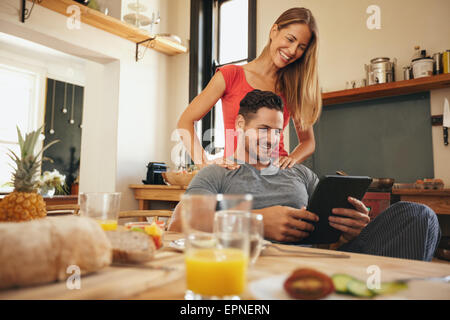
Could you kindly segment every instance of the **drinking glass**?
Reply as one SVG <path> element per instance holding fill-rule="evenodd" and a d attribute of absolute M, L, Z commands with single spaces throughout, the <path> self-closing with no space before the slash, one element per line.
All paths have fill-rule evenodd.
<path fill-rule="evenodd" d="M 95 219 L 105 231 L 113 230 L 117 230 L 117 224 L 120 207 L 120 202 L 121 192 L 90 192 L 88 193 L 80 193 L 79 199 L 80 211 L 80 215 Z"/>
<path fill-rule="evenodd" d="M 185 240 L 185 258 L 187 289 L 185 299 L 238 299 L 245 289 L 246 284 L 250 242 L 250 212 L 252 199 L 251 195 L 222 195 L 184 195 L 181 201 L 182 223 Z"/>
<path fill-rule="evenodd" d="M 250 224 L 250 263 L 253 265 L 258 258 L 261 252 L 263 244 L 264 237 L 263 218 L 262 214 L 252 214 L 250 218 L 251 219 Z"/>

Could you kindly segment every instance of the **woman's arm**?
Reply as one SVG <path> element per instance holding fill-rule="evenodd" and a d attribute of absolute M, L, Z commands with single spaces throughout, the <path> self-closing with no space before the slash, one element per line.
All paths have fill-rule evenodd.
<path fill-rule="evenodd" d="M 299 125 L 294 121 L 295 127 L 299 141 L 299 143 L 295 149 L 286 157 L 280 157 L 279 164 L 281 169 L 285 169 L 286 167 L 290 168 L 297 163 L 301 163 L 311 155 L 315 152 L 315 139 L 312 125 L 309 129 L 302 131 Z"/>
<path fill-rule="evenodd" d="M 178 132 L 189 154 L 196 165 L 201 165 L 207 163 L 207 158 L 206 153 L 202 146 L 200 141 L 195 133 L 194 125 L 195 121 L 202 119 L 212 108 L 222 96 L 226 87 L 224 78 L 221 72 L 217 72 L 210 81 L 204 90 L 195 98 L 191 102 L 181 116 L 177 124 Z"/>

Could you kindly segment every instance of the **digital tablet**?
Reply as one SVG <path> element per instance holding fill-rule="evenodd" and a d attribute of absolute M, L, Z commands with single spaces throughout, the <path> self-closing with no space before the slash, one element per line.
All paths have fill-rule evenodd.
<path fill-rule="evenodd" d="M 330 226 L 328 218 L 332 213 L 333 208 L 354 208 L 348 201 L 348 196 L 361 200 L 363 197 L 372 181 L 372 178 L 365 176 L 348 176 L 326 175 L 321 178 L 308 202 L 307 210 L 319 216 L 319 222 L 307 222 L 313 224 L 315 228 L 313 232 L 306 238 L 300 241 L 301 244 L 328 244 L 337 242 L 342 232 Z"/>

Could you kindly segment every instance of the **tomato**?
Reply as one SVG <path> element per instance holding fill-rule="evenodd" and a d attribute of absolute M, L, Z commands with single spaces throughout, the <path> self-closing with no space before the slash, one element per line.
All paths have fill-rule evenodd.
<path fill-rule="evenodd" d="M 284 288 L 291 297 L 297 299 L 319 299 L 323 298 L 327 296 L 335 290 L 332 279 L 327 275 L 313 269 L 305 268 L 295 270 L 284 282 Z"/>

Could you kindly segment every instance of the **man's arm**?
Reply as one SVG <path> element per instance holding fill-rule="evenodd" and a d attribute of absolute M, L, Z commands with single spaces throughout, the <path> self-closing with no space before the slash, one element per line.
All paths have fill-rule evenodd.
<path fill-rule="evenodd" d="M 295 242 L 307 237 L 314 229 L 313 225 L 305 221 L 318 221 L 318 216 L 303 209 L 296 209 L 291 207 L 281 206 L 274 206 L 261 209 L 252 210 L 253 213 L 258 213 L 263 215 L 264 231 L 264 238 L 286 242 Z M 172 216 L 168 231 L 182 232 L 181 219 L 181 202 L 176 207 Z"/>

